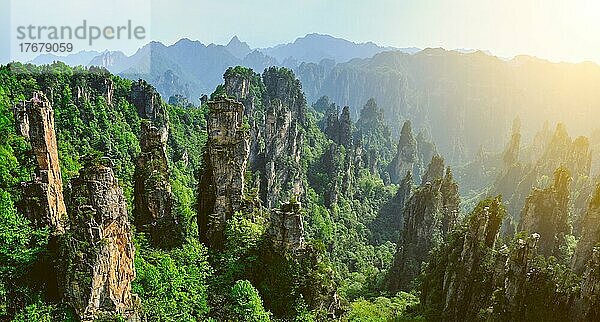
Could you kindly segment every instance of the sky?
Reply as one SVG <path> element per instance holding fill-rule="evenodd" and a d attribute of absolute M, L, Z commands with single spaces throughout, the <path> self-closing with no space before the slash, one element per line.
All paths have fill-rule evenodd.
<path fill-rule="evenodd" d="M 299 37 L 315 32 L 340 37 L 356 42 L 372 41 L 380 45 L 402 47 L 433 47 L 475 49 L 486 50 L 498 56 L 510 58 L 521 53 L 555 61 L 581 62 L 588 61 L 600 62 L 600 1 L 594 0 L 557 1 L 553 0 L 419 0 L 415 1 L 393 0 L 349 0 L 343 1 L 319 0 L 223 0 L 217 1 L 195 0 L 94 0 L 0 0 L 0 61 L 5 62 L 10 59 L 24 59 L 17 48 L 16 27 L 27 24 L 50 25 L 79 25 L 83 19 L 100 26 L 124 24 L 129 20 L 146 28 L 148 37 L 142 41 L 96 41 L 96 47 L 83 43 L 76 45 L 77 50 L 96 49 L 121 50 L 129 54 L 152 39 L 169 45 L 184 37 L 206 43 L 226 44 L 234 34 L 254 48 L 290 42 Z"/>

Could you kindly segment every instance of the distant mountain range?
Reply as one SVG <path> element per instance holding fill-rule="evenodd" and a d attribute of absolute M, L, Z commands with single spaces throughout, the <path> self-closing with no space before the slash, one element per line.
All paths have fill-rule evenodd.
<path fill-rule="evenodd" d="M 100 52 L 86 51 L 62 57 L 49 54 L 39 56 L 31 62 L 35 64 L 47 64 L 57 60 L 62 61 L 69 65 L 101 66 L 116 74 L 130 79 L 143 78 L 152 83 L 165 99 L 177 94 L 185 96 L 195 101 L 202 94 L 210 94 L 221 81 L 223 73 L 228 67 L 239 65 L 249 67 L 259 72 L 270 66 L 284 66 L 295 69 L 302 63 L 320 62 L 324 60 L 330 60 L 335 63 L 342 63 L 355 58 L 368 58 L 380 52 L 394 50 L 410 53 L 418 52 L 419 48 L 399 48 L 379 46 L 371 42 L 358 44 L 344 39 L 313 33 L 297 39 L 293 43 L 282 44 L 267 48 L 252 48 L 235 35 L 226 46 L 213 44 L 205 45 L 199 41 L 194 41 L 184 38 L 169 47 L 159 42 L 152 42 L 139 49 L 135 54 L 128 56 L 119 51 L 110 51 Z"/>
<path fill-rule="evenodd" d="M 482 148 L 498 151 L 502 148 L 514 118 L 519 115 L 523 122 L 522 132 L 526 140 L 546 122 L 562 121 L 570 128 L 587 131 L 579 134 L 588 134 L 598 127 L 596 121 L 600 114 L 600 66 L 590 63 L 573 64 L 565 63 L 553 63 L 533 57 L 519 56 L 512 59 L 499 58 L 486 52 L 467 49 L 447 50 L 440 48 L 396 48 L 379 46 L 371 42 L 358 44 L 344 39 L 318 34 L 309 34 L 292 42 L 268 48 L 253 48 L 234 36 L 227 45 L 205 44 L 185 38 L 169 46 L 156 42 L 149 43 L 130 56 L 117 52 L 83 52 L 63 57 L 43 55 L 32 61 L 38 65 L 60 60 L 70 65 L 103 66 L 115 74 L 132 79 L 142 78 L 154 85 L 166 101 L 173 95 L 182 95 L 197 104 L 200 95 L 212 93 L 228 67 L 239 65 L 249 67 L 260 73 L 268 66 L 284 66 L 292 69 L 300 79 L 309 104 L 326 95 L 340 106 L 349 105 L 353 119 L 358 118 L 360 110 L 367 100 L 373 97 L 385 112 L 386 120 L 396 136 L 404 119 L 410 119 L 415 127 L 428 131 L 450 164 L 458 164 L 473 157 Z"/>

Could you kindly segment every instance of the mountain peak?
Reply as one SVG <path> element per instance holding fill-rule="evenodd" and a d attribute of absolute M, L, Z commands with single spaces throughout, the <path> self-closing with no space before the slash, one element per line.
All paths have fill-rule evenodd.
<path fill-rule="evenodd" d="M 242 59 L 252 51 L 249 45 L 245 42 L 240 41 L 236 34 L 235 34 L 226 46 L 225 46 L 228 51 L 234 56 L 239 59 Z"/>
<path fill-rule="evenodd" d="M 234 35 L 231 39 L 227 45 L 227 46 L 234 45 L 242 44 L 242 43 L 237 36 L 238 35 Z"/>

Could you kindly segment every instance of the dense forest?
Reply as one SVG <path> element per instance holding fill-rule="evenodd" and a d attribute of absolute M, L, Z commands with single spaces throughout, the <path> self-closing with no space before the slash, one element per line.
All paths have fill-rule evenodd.
<path fill-rule="evenodd" d="M 408 321 L 412 320 L 567 321 L 600 320 L 600 191 L 594 177 L 590 139 L 586 137 L 571 138 L 564 124 L 543 127 L 529 145 L 521 140 L 521 121 L 516 118 L 503 152 L 480 152 L 474 159 L 450 168 L 426 129 L 415 128 L 409 119 L 392 128 L 385 111 L 375 99 L 367 99 L 362 106 L 342 107 L 325 95 L 309 103 L 295 74 L 285 67 L 267 67 L 261 74 L 240 65 L 223 71 L 223 82 L 197 105 L 178 95 L 164 101 L 154 87 L 143 80 L 133 81 L 116 76 L 101 68 L 71 67 L 59 62 L 43 66 L 15 63 L 0 67 L 0 287 L 0 321 Z"/>

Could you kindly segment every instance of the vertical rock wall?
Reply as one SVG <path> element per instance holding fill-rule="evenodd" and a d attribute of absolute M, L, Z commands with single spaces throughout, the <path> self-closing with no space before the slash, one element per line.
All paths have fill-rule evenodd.
<path fill-rule="evenodd" d="M 58 158 L 56 131 L 54 127 L 54 112 L 48 100 L 42 92 L 35 92 L 30 100 L 18 105 L 15 112 L 18 132 L 27 138 L 31 144 L 36 164 L 35 177 L 32 182 L 24 183 L 23 211 L 37 227 L 51 227 L 53 232 L 57 234 L 63 234 L 68 225 L 66 210 L 63 194 L 62 178 Z"/>
<path fill-rule="evenodd" d="M 241 103 L 225 98 L 221 98 L 215 101 L 208 101 L 209 113 L 207 121 L 208 138 L 204 154 L 204 168 L 200 180 L 200 188 L 198 202 L 198 224 L 201 241 L 212 247 L 221 248 L 224 243 L 224 232 L 226 221 L 232 216 L 234 212 L 240 210 L 242 206 L 244 191 L 244 179 L 249 151 L 249 136 L 247 130 L 243 128 L 244 107 Z"/>

